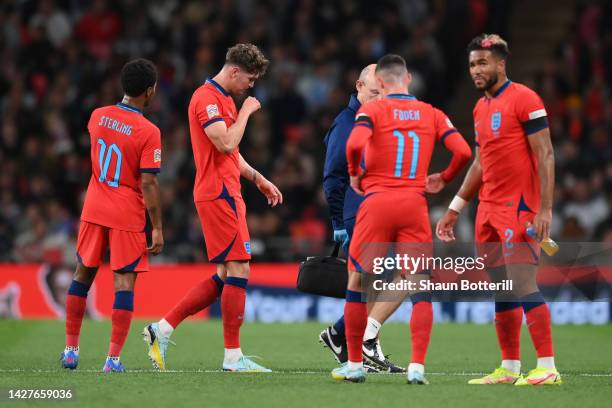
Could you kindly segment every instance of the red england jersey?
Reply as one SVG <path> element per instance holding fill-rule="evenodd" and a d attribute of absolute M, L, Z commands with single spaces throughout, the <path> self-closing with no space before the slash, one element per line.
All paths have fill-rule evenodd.
<path fill-rule="evenodd" d="M 475 129 L 476 143 L 479 148 L 483 184 L 479 192 L 480 205 L 487 207 L 507 207 L 538 212 L 540 204 L 540 191 L 537 159 L 531 150 L 528 139 L 529 135 L 548 127 L 545 108 L 541 99 L 535 92 L 523 85 L 507 81 L 491 98 L 483 97 L 478 101 L 473 111 Z"/>
<path fill-rule="evenodd" d="M 190 102 L 188 110 L 190 133 L 196 168 L 196 175 L 193 194 L 195 202 L 212 200 L 218 198 L 225 189 L 229 195 L 233 197 L 241 195 L 240 185 L 239 152 L 238 146 L 230 155 L 218 151 L 206 134 L 206 128 L 215 122 L 224 121 L 228 129 L 237 119 L 237 109 L 231 96 L 215 80 L 209 79 L 195 91 Z"/>
<path fill-rule="evenodd" d="M 396 190 L 424 191 L 429 165 L 436 141 L 445 142 L 446 138 L 460 138 L 463 145 L 468 146 L 446 115 L 441 111 L 426 103 L 418 100 L 413 95 L 403 94 L 391 94 L 381 100 L 362 105 L 355 118 L 355 127 L 364 126 L 371 128 L 372 132 L 365 147 L 364 157 L 365 173 L 361 185 L 365 193 Z M 361 152 L 351 150 L 354 142 L 349 140 L 350 147 L 346 150 L 349 163 L 349 174 L 356 174 Z"/>
<path fill-rule="evenodd" d="M 115 229 L 134 232 L 143 232 L 145 225 L 145 207 L 141 187 L 141 173 L 159 173 L 161 164 L 161 143 L 160 130 L 143 116 L 141 111 L 129 105 L 121 103 L 96 109 L 91 115 L 88 125 L 91 143 L 92 176 L 89 183 L 81 217 L 82 220 Z"/>

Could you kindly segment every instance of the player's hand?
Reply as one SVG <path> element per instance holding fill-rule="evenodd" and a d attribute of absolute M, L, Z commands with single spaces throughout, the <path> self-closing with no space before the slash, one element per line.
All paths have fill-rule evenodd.
<path fill-rule="evenodd" d="M 458 218 L 458 213 L 454 211 L 449 209 L 445 214 L 438 222 L 436 226 L 436 236 L 444 242 L 450 242 L 455 240 L 454 232 L 453 230 Z"/>
<path fill-rule="evenodd" d="M 334 230 L 333 235 L 333 241 L 337 243 L 341 243 L 344 249 L 348 247 L 349 240 L 349 237 L 346 229 L 340 229 L 338 230 Z"/>
<path fill-rule="evenodd" d="M 549 238 L 550 231 L 550 227 L 552 220 L 552 210 L 548 209 L 549 210 L 541 210 L 538 212 L 533 220 L 533 227 L 537 240 L 541 241 Z"/>
<path fill-rule="evenodd" d="M 351 176 L 350 179 L 350 185 L 356 193 L 363 196 L 364 192 L 361 187 L 361 183 L 364 174 L 363 173 L 357 176 Z"/>
<path fill-rule="evenodd" d="M 249 115 L 255 112 L 261 108 L 261 104 L 260 103 L 255 97 L 249 96 L 248 96 L 243 103 L 242 108 L 241 106 L 241 111 L 244 111 Z"/>
<path fill-rule="evenodd" d="M 283 202 L 283 198 L 282 194 L 278 188 L 271 182 L 265 179 L 262 175 L 256 185 L 260 191 L 264 194 L 267 199 L 268 204 L 273 207 Z"/>
<path fill-rule="evenodd" d="M 440 192 L 444 188 L 446 184 L 443 179 L 441 173 L 435 173 L 427 176 L 425 189 L 426 193 L 430 193 L 432 194 Z"/>
<path fill-rule="evenodd" d="M 161 229 L 153 229 L 152 232 L 152 239 L 151 246 L 147 248 L 147 250 L 150 254 L 155 255 L 159 254 L 162 251 L 164 244 L 163 234 Z"/>

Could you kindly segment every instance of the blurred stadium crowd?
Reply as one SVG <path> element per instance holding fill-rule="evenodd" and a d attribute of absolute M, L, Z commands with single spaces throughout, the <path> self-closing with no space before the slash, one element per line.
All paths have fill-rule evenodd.
<path fill-rule="evenodd" d="M 545 103 L 551 125 L 557 170 L 557 185 L 555 197 L 557 221 L 553 232 L 560 240 L 573 241 L 591 240 L 612 242 L 612 220 L 609 215 L 612 204 L 612 145 L 609 140 L 612 133 L 612 98 L 610 85 L 612 78 L 612 4 L 605 2 L 584 2 L 578 9 L 575 22 L 565 40 L 556 49 L 552 58 L 544 64 L 542 70 L 534 75 L 532 86 L 539 92 Z"/>
<path fill-rule="evenodd" d="M 157 63 L 159 74 L 157 97 L 146 114 L 163 131 L 163 168 L 159 178 L 163 191 L 165 251 L 158 261 L 204 261 L 203 238 L 192 200 L 194 168 L 185 113 L 193 90 L 221 67 L 227 47 L 237 42 L 252 42 L 261 47 L 272 62 L 268 74 L 256 84 L 253 94 L 262 101 L 263 110 L 252 117 L 240 149 L 245 158 L 284 191 L 285 205 L 269 210 L 262 195 L 246 181 L 243 186 L 255 260 L 287 261 L 322 251 L 331 234 L 321 186 L 324 152 L 323 137 L 336 114 L 346 105 L 360 69 L 387 52 L 396 52 L 407 58 L 415 75 L 413 94 L 442 108 L 455 96 L 456 83 L 467 76 L 465 46 L 471 37 L 483 31 L 508 34 L 508 2 L 493 0 L 428 1 L 418 0 L 376 2 L 376 14 L 368 1 L 276 0 L 229 0 L 207 1 L 152 0 L 32 1 L 2 1 L 0 16 L 0 261 L 66 263 L 74 262 L 74 243 L 83 195 L 90 176 L 89 141 L 85 128 L 90 112 L 98 106 L 116 103 L 121 97 L 117 76 L 124 61 L 141 55 Z M 540 92 L 549 111 L 557 161 L 556 216 L 553 233 L 560 240 L 612 239 L 610 214 L 612 183 L 612 102 L 609 84 L 612 73 L 612 13 L 595 2 L 581 4 L 576 13 L 575 27 L 529 84 Z M 471 143 L 471 129 L 460 129 Z"/>

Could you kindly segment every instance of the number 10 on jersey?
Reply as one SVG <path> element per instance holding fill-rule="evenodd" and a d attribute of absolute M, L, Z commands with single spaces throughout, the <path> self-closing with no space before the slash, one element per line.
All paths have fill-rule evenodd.
<path fill-rule="evenodd" d="M 111 187 L 119 187 L 119 180 L 121 172 L 122 154 L 117 145 L 113 143 L 108 148 L 104 140 L 100 138 L 97 143 L 100 145 L 99 159 L 100 173 L 99 182 L 106 182 Z M 113 179 L 106 181 L 112 154 L 115 153 L 116 157 L 117 157 L 115 171 Z"/>
<path fill-rule="evenodd" d="M 394 177 L 401 177 L 403 168 L 403 164 L 405 144 L 405 137 L 403 133 L 398 130 L 394 130 L 393 134 L 397 139 L 397 151 L 394 172 Z M 419 150 L 420 139 L 416 132 L 412 131 L 407 131 L 407 135 L 412 141 L 412 157 L 408 179 L 414 179 L 416 176 L 416 172 L 418 164 Z"/>

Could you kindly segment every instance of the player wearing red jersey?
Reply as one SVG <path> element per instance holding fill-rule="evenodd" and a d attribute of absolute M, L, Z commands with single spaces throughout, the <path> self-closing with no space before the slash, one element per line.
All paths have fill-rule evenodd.
<path fill-rule="evenodd" d="M 537 285 L 536 278 L 539 250 L 537 240 L 527 235 L 526 228 L 532 224 L 539 241 L 549 237 L 554 186 L 554 158 L 545 109 L 541 99 L 535 92 L 525 86 L 508 80 L 506 73 L 506 61 L 509 54 L 507 43 L 497 35 L 482 34 L 468 45 L 470 72 L 475 86 L 486 94 L 477 103 L 473 113 L 476 138 L 476 151 L 475 158 L 458 193 L 443 218 L 438 222 L 436 230 L 438 237 L 445 241 L 454 240 L 453 229 L 461 209 L 479 191 L 479 203 L 475 229 L 475 238 L 480 255 L 488 255 L 490 276 L 494 280 L 509 279 L 513 281 L 514 290 L 510 295 L 497 293 L 495 324 L 502 355 L 501 367 L 483 378 L 471 380 L 469 384 L 513 383 L 517 385 L 536 385 L 561 384 L 561 378 L 555 367 L 549 310 Z M 527 325 L 538 356 L 537 367 L 525 377 L 521 377 L 520 346 L 520 333 L 524 311 Z"/>
<path fill-rule="evenodd" d="M 470 158 L 470 148 L 444 113 L 428 104 L 420 101 L 408 93 L 411 78 L 403 58 L 397 55 L 389 54 L 379 59 L 375 72 L 379 88 L 384 98 L 362 106 L 355 117 L 355 124 L 348 141 L 346 150 L 351 186 L 365 197 L 358 211 L 354 234 L 349 250 L 349 278 L 345 308 L 346 334 L 349 362 L 331 372 L 334 379 L 361 382 L 365 380 L 361 346 L 367 319 L 367 309 L 362 284 L 362 273 L 372 272 L 372 255 L 367 248 L 387 243 L 420 244 L 424 247 L 430 247 L 432 238 L 425 192 L 432 189 L 426 185 L 426 176 L 435 144 L 439 142 L 454 154 L 450 165 L 439 177 L 445 181 L 451 181 Z M 412 294 L 413 308 L 410 325 L 412 338 L 412 358 L 408 370 L 408 381 L 414 384 L 426 384 L 424 365 L 433 319 L 431 296 L 426 291 Z M 365 172 L 359 167 L 363 156 Z"/>
<path fill-rule="evenodd" d="M 128 333 L 132 317 L 134 297 L 133 291 L 137 273 L 148 270 L 147 252 L 156 255 L 163 249 L 162 223 L 159 187 L 156 177 L 161 165 L 161 142 L 159 129 L 144 117 L 142 111 L 154 96 L 157 78 L 156 68 L 149 60 L 138 59 L 127 63 L 121 71 L 121 83 L 125 93 L 122 102 L 115 105 L 98 108 L 92 113 L 88 124 L 91 146 L 92 176 L 90 180 L 82 212 L 77 245 L 77 268 L 66 299 L 66 347 L 61 356 L 62 367 L 73 369 L 78 366 L 80 329 L 85 312 L 87 295 L 106 250 L 110 248 L 110 266 L 114 273 L 115 295 L 112 316 L 112 328 L 108 357 L 103 368 L 103 372 L 122 372 L 126 370 L 120 360 L 120 354 Z M 152 245 L 147 249 L 145 233 L 145 206 L 148 211 L 152 226 Z"/>
<path fill-rule="evenodd" d="M 173 331 L 185 318 L 206 308 L 220 296 L 222 313 L 225 351 L 223 369 L 227 371 L 262 372 L 271 371 L 243 356 L 240 346 L 239 331 L 243 320 L 247 285 L 251 255 L 249 234 L 246 222 L 246 208 L 240 191 L 240 175 L 252 181 L 265 196 L 272 207 L 282 202 L 282 195 L 277 187 L 250 166 L 239 153 L 238 147 L 242 139 L 249 116 L 261 108 L 256 98 L 248 96 L 238 112 L 231 95 L 239 95 L 253 87 L 255 81 L 264 74 L 269 62 L 258 48 L 251 44 L 238 44 L 228 50 L 225 64 L 219 73 L 195 91 L 190 102 L 188 110 L 191 138 L 196 168 L 196 178 L 194 188 L 194 199 L 204 234 L 209 261 L 218 264 L 216 274 L 200 282 L 161 320 L 145 327 L 143 334 L 149 346 L 149 356 L 158 368 L 165 369 L 165 357 L 169 338 Z"/>

